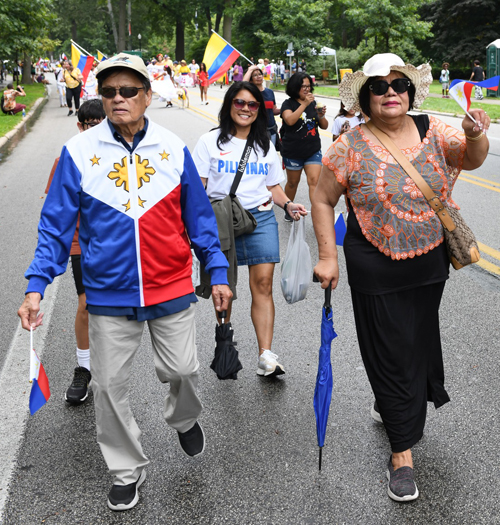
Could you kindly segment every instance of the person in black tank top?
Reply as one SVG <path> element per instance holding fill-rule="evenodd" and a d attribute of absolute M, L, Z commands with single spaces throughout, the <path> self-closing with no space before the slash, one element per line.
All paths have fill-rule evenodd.
<path fill-rule="evenodd" d="M 340 96 L 347 110 L 362 111 L 371 121 L 340 136 L 332 145 L 323 159 L 323 167 L 312 205 L 313 224 L 318 242 L 319 261 L 314 270 L 324 288 L 338 285 L 339 273 L 334 228 L 334 208 L 340 197 L 345 193 L 349 210 L 344 251 L 360 350 L 375 399 L 371 413 L 373 418 L 384 423 L 392 451 L 387 465 L 388 495 L 395 501 L 404 502 L 416 499 L 419 494 L 413 471 L 412 448 L 423 435 L 428 400 L 438 408 L 450 400 L 444 386 L 444 373 L 439 324 L 439 306 L 449 270 L 449 264 L 441 223 L 415 184 L 370 129 L 372 125 L 390 137 L 443 202 L 451 202 L 451 191 L 461 169 L 475 169 L 483 163 L 488 151 L 488 140 L 483 133 L 489 126 L 490 120 L 483 110 L 472 110 L 478 125 L 467 117 L 463 119 L 461 132 L 428 115 L 409 115 L 408 111 L 421 105 L 427 94 L 432 78 L 430 65 L 424 64 L 417 68 L 403 62 L 396 54 L 378 54 L 366 62 L 362 71 L 345 75 L 339 87 Z"/>

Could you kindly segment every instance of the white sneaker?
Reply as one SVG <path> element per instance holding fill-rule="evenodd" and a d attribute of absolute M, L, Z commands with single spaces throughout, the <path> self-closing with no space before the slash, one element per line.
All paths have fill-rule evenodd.
<path fill-rule="evenodd" d="M 265 350 L 259 357 L 257 373 L 259 375 L 268 377 L 280 375 L 285 373 L 284 367 L 277 362 L 278 356 L 269 350 Z"/>

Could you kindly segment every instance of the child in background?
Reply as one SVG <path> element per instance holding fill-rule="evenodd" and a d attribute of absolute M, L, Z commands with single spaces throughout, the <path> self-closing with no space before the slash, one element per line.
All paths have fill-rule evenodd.
<path fill-rule="evenodd" d="M 341 101 L 341 107 L 339 112 L 335 118 L 332 128 L 333 140 L 334 141 L 342 134 L 356 127 L 365 122 L 365 120 L 361 114 L 356 115 L 355 111 L 347 111 L 343 103 Z"/>
<path fill-rule="evenodd" d="M 442 88 L 442 98 L 449 98 L 449 89 L 450 73 L 448 69 L 450 65 L 446 62 L 442 64 L 442 69 L 439 81 L 440 81 Z"/>

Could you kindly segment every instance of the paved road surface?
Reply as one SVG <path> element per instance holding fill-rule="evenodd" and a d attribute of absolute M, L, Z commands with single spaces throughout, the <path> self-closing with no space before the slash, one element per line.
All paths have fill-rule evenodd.
<path fill-rule="evenodd" d="M 383 427 L 372 421 L 368 413 L 373 399 L 358 350 L 344 264 L 341 256 L 341 281 L 333 296 L 335 326 L 339 335 L 333 344 L 334 391 L 321 473 L 317 470 L 318 453 L 312 400 L 316 371 L 322 296 L 318 285 L 311 285 L 306 301 L 287 306 L 279 289 L 279 267 L 275 274 L 276 330 L 273 350 L 280 355 L 288 373 L 273 381 L 255 376 L 257 349 L 251 320 L 247 273 L 242 270 L 238 301 L 234 306 L 233 323 L 243 367 L 236 382 L 220 382 L 209 368 L 213 352 L 214 317 L 208 300 L 197 305 L 197 339 L 201 369 L 201 394 L 205 407 L 202 417 L 208 444 L 203 458 L 191 461 L 180 452 L 175 434 L 161 419 L 161 403 L 168 386 L 161 385 L 155 376 L 147 334 L 137 356 L 132 380 L 135 394 L 131 402 L 143 435 L 143 446 L 151 461 L 139 504 L 131 511 L 119 515 L 107 509 L 106 498 L 111 481 L 95 441 L 93 397 L 82 407 L 67 407 L 62 399 L 76 365 L 73 326 L 76 298 L 70 271 L 56 280 L 42 306 L 48 318 L 35 340 L 50 379 L 52 396 L 48 404 L 28 420 L 28 334 L 19 332 L 16 312 L 25 291 L 24 272 L 34 253 L 37 223 L 49 171 L 64 142 L 76 132 L 76 119 L 59 108 L 55 89 L 36 124 L 0 166 L 0 274 L 2 294 L 0 305 L 0 517 L 5 524 L 223 524 L 486 524 L 499 523 L 498 436 L 500 432 L 500 408 L 498 386 L 500 355 L 499 340 L 500 280 L 478 266 L 452 273 L 444 294 L 441 317 L 447 386 L 452 402 L 436 412 L 431 406 L 424 438 L 414 449 L 416 473 L 421 496 L 415 503 L 403 505 L 391 501 L 386 494 L 385 468 L 390 451 Z M 499 218 L 498 165 L 500 131 L 492 129 L 492 156 L 475 175 L 487 181 L 481 185 L 458 181 L 455 194 L 481 241 L 496 250 L 500 249 Z M 151 119 L 177 132 L 192 150 L 199 136 L 213 127 L 223 90 L 210 88 L 210 105 L 201 107 L 196 90 L 190 90 L 192 110 L 166 109 L 156 99 L 148 111 Z M 282 256 L 285 251 L 290 228 L 278 210 Z M 311 221 L 307 222 L 307 236 L 314 262 L 317 255 Z M 297 199 L 308 204 L 306 184 L 302 181 Z M 338 101 L 327 100 L 329 118 L 338 111 Z M 332 139 L 323 134 L 324 147 Z"/>

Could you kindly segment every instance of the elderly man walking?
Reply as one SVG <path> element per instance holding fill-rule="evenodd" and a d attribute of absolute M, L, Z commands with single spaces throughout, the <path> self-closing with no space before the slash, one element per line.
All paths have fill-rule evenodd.
<path fill-rule="evenodd" d="M 213 298 L 219 311 L 227 309 L 232 294 L 227 284 L 227 261 L 220 248 L 215 217 L 187 147 L 177 136 L 150 121 L 144 114 L 153 99 L 148 72 L 140 57 L 122 53 L 101 63 L 97 71 L 98 85 L 107 118 L 99 125 L 69 140 L 64 146 L 40 220 L 38 244 L 33 261 L 25 275 L 29 282 L 25 299 L 18 311 L 24 329 L 40 325 L 40 303 L 47 285 L 65 271 L 77 217 L 80 212 L 81 263 L 89 315 L 90 350 L 98 443 L 114 481 L 108 496 L 108 506 L 115 512 L 135 507 L 139 499 L 138 488 L 145 481 L 147 460 L 140 443 L 141 432 L 132 414 L 129 403 L 132 361 L 140 343 L 145 321 L 149 328 L 158 379 L 171 385 L 162 410 L 166 422 L 177 431 L 181 448 L 189 456 L 194 457 L 204 452 L 205 438 L 198 420 L 202 407 L 197 391 L 199 368 L 195 344 L 194 307 L 196 300 L 192 284 L 190 243 L 211 276 Z"/>

